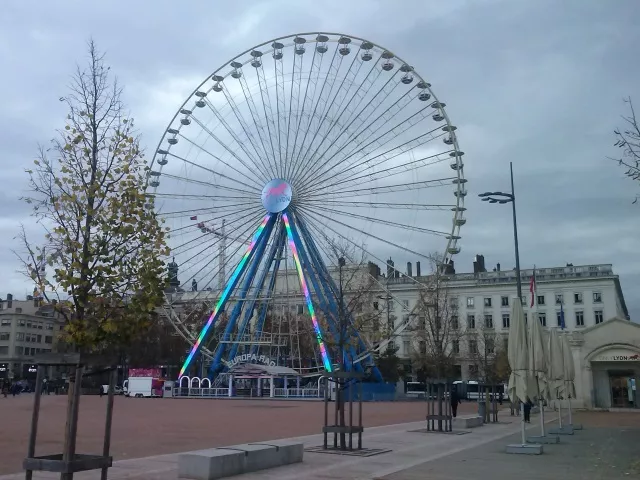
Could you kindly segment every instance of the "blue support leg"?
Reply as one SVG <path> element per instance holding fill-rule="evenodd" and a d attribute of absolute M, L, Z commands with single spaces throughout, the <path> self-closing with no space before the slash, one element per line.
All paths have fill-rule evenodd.
<path fill-rule="evenodd" d="M 276 217 L 268 213 L 264 218 L 260 226 L 254 235 L 251 243 L 245 254 L 232 274 L 230 279 L 222 293 L 220 298 L 207 322 L 201 331 L 197 339 L 185 361 L 179 373 L 178 378 L 181 378 L 187 370 L 194 357 L 201 347 L 203 342 L 209 331 L 215 324 L 220 313 L 224 308 L 231 292 L 236 286 L 250 261 L 255 251 L 256 244 L 262 238 L 265 233 L 265 229 L 270 225 L 272 227 Z"/>
<path fill-rule="evenodd" d="M 228 341 L 235 325 L 235 323 L 243 307 L 243 302 L 252 283 L 258 266 L 266 248 L 267 243 L 273 229 L 274 221 L 270 221 L 265 228 L 265 233 L 256 243 L 254 250 L 255 254 L 251 260 L 249 268 L 245 276 L 244 282 L 239 295 L 238 301 L 233 310 L 224 332 L 222 342 Z M 221 359 L 226 347 L 226 343 L 221 342 L 216 349 L 213 361 L 209 370 L 209 376 L 211 380 L 220 368 Z"/>
<path fill-rule="evenodd" d="M 256 295 L 244 305 L 244 315 L 238 331 L 238 337 L 242 337 L 253 314 L 258 294 L 262 289 L 266 280 L 266 276 L 281 244 L 284 240 L 283 233 L 281 230 L 277 235 L 275 241 L 274 241 L 263 265 L 262 271 L 255 286 Z M 238 348 L 238 344 L 234 343 L 231 348 L 228 357 L 229 363 L 236 356 Z"/>
<path fill-rule="evenodd" d="M 321 271 L 326 272 L 327 281 L 331 283 L 331 287 L 333 291 L 337 291 L 337 287 L 333 279 L 329 274 L 326 266 L 304 222 L 297 219 L 297 223 L 301 232 L 307 240 L 308 247 L 317 264 L 321 266 Z M 372 372 L 377 381 L 382 382 L 383 378 L 370 353 L 367 356 L 369 365 L 372 367 Z M 354 329 L 354 334 L 357 339 L 360 348 L 364 353 L 368 350 L 365 343 L 361 338 L 358 332 Z M 357 362 L 356 365 L 361 367 L 361 362 Z M 353 322 L 350 320 L 353 327 Z M 357 358 L 355 355 L 353 358 Z"/>

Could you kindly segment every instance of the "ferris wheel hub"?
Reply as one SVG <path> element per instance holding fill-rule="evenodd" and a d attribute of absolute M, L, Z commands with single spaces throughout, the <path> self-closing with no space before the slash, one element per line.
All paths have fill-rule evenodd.
<path fill-rule="evenodd" d="M 293 194 L 293 189 L 289 183 L 282 179 L 276 178 L 267 183 L 262 190 L 261 198 L 264 208 L 270 213 L 278 213 L 283 211 L 288 207 L 291 202 Z"/>

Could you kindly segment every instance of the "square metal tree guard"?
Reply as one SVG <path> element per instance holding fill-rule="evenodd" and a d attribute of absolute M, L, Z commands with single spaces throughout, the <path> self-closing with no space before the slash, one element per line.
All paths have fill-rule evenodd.
<path fill-rule="evenodd" d="M 429 380 L 426 385 L 427 411 L 427 432 L 449 433 L 452 432 L 452 409 L 450 400 L 451 390 L 451 385 L 449 381 L 443 380 Z"/>
<path fill-rule="evenodd" d="M 337 371 L 323 374 L 324 381 L 324 404 L 323 449 L 324 453 L 334 453 L 344 454 L 348 452 L 354 452 L 353 443 L 353 435 L 357 433 L 357 450 L 362 452 L 362 435 L 364 429 L 362 423 L 362 379 L 364 375 L 362 373 Z M 331 380 L 336 383 L 336 397 L 334 417 L 334 424 L 329 424 L 329 384 Z M 342 425 L 339 417 L 340 403 L 344 403 L 345 389 L 350 384 L 348 400 L 348 425 Z M 357 425 L 354 425 L 353 410 L 353 405 L 354 387 L 358 385 L 358 410 Z M 348 445 L 338 445 L 338 435 L 344 434 L 348 436 Z M 333 433 L 333 446 L 329 448 L 328 441 L 328 434 Z"/>
<path fill-rule="evenodd" d="M 109 454 L 114 394 L 117 373 L 116 362 L 101 356 L 73 353 L 69 354 L 41 354 L 36 357 L 37 373 L 33 412 L 29 439 L 27 456 L 23 463 L 26 480 L 32 480 L 34 471 L 44 471 L 60 473 L 60 480 L 73 480 L 73 473 L 90 470 L 101 469 L 101 479 L 106 480 L 108 468 L 112 466 L 112 458 Z M 37 432 L 44 372 L 46 366 L 66 366 L 75 368 L 75 374 L 70 377 L 69 381 L 68 404 L 63 453 L 41 456 L 35 456 Z M 84 367 L 89 364 L 102 366 L 107 365 L 111 371 L 110 375 L 105 428 L 105 432 L 102 455 L 76 454 L 76 445 L 79 405 Z"/>

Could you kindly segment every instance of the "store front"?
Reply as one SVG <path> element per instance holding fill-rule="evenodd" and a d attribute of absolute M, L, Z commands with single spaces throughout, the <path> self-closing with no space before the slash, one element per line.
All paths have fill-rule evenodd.
<path fill-rule="evenodd" d="M 640 408 L 637 386 L 640 379 L 640 325 L 629 321 L 615 318 L 580 332 L 574 332 L 571 336 L 572 351 L 576 365 L 576 379 L 577 403 L 579 407 L 603 409 L 619 408 L 628 409 Z"/>

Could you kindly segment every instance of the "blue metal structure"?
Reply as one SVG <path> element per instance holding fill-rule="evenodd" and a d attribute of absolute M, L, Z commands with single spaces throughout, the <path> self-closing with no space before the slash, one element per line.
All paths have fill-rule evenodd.
<path fill-rule="evenodd" d="M 344 370 L 364 371 L 369 366 L 374 381 L 383 381 L 380 371 L 375 367 L 372 356 L 367 354 L 366 345 L 356 330 L 351 313 L 342 308 L 344 318 L 340 319 L 339 296 L 339 287 L 331 276 L 314 241 L 300 216 L 296 215 L 294 205 L 272 214 L 260 235 L 255 236 L 255 243 L 245 255 L 248 259 L 228 287 L 229 294 L 217 305 L 215 313 L 222 311 L 235 293 L 235 303 L 215 351 L 208 374 L 212 380 L 226 371 L 238 353 L 240 345 L 248 343 L 237 339 L 247 338 L 245 334 L 252 318 L 257 314 L 254 332 L 250 344 L 249 353 L 254 356 L 259 350 L 259 336 L 268 314 L 268 301 L 275 293 L 277 274 L 282 264 L 281 259 L 288 244 L 284 216 L 296 251 L 292 252 L 301 267 L 298 271 L 303 289 L 308 287 L 310 300 L 323 314 L 325 332 L 319 324 L 316 332 L 319 349 L 316 353 L 317 357 L 325 354 L 328 361 L 324 360 L 325 370 L 332 370 L 341 363 Z M 201 335 L 202 339 L 195 352 L 212 333 L 203 331 Z M 308 305 L 310 315 L 315 322 L 314 305 Z M 186 371 L 193 356 L 182 367 Z M 364 355 L 365 361 L 353 362 Z M 322 358 L 316 358 L 318 364 L 323 364 Z"/>

